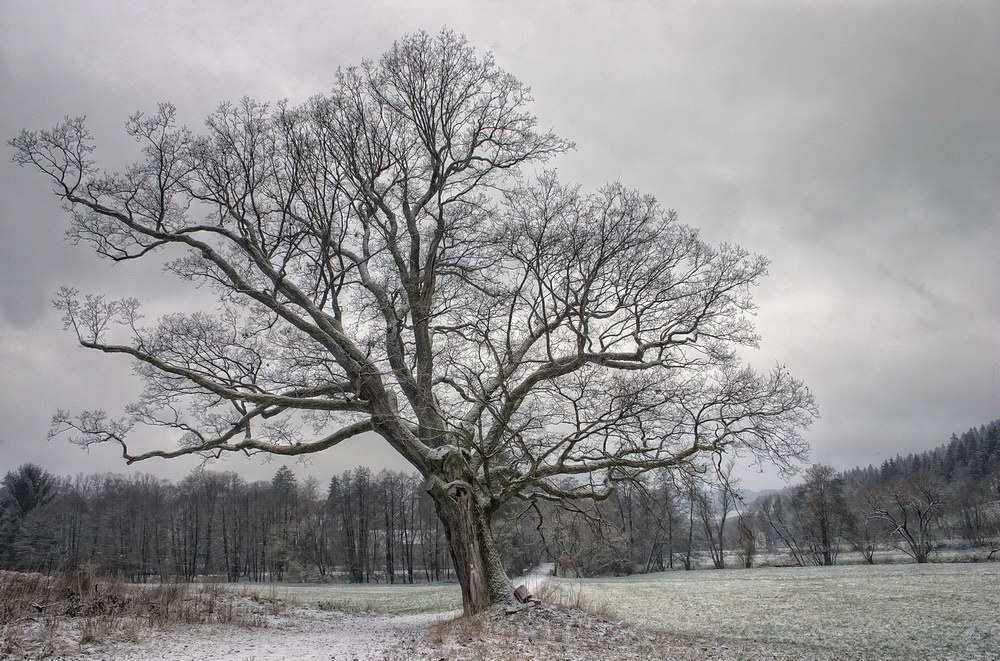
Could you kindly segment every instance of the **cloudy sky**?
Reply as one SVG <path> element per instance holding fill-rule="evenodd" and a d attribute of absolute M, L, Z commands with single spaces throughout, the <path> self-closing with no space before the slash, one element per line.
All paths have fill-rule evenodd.
<path fill-rule="evenodd" d="M 221 100 L 300 100 L 330 89 L 336 69 L 378 56 L 405 33 L 451 27 L 531 87 L 540 124 L 577 143 L 577 150 L 554 162 L 562 178 L 593 189 L 615 179 L 654 195 L 712 242 L 735 242 L 772 259 L 770 273 L 756 293 L 762 348 L 745 356 L 761 368 L 782 362 L 815 392 L 823 417 L 807 433 L 815 461 L 845 469 L 945 443 L 951 435 L 1000 417 L 1000 3 L 963 1 L 639 2 L 399 2 L 317 1 L 161 2 L 0 0 L 0 134 L 6 142 L 22 128 L 48 128 L 66 116 L 86 115 L 99 144 L 98 159 L 111 170 L 129 163 L 135 148 L 121 130 L 128 115 L 173 101 L 185 123 L 196 128 Z M 43 179 L 10 163 L 11 149 L 4 144 L 0 180 L 0 474 L 31 460 L 60 475 L 127 470 L 110 447 L 83 452 L 60 440 L 44 440 L 55 408 L 118 410 L 139 391 L 127 362 L 77 348 L 50 302 L 60 285 L 153 301 L 161 309 L 184 309 L 188 292 L 152 264 L 112 265 L 62 239 L 68 220 Z M 361 461 L 401 469 L 400 461 L 357 442 L 295 470 L 324 478 Z M 277 466 L 237 458 L 215 467 L 267 478 Z M 195 464 L 176 461 L 128 468 L 177 478 Z M 772 484 L 766 477 L 749 477 L 748 486 Z"/>

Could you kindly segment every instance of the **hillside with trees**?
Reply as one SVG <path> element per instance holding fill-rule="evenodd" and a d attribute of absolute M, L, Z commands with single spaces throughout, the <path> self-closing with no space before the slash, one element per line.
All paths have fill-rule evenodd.
<path fill-rule="evenodd" d="M 971 429 L 959 436 L 953 433 L 949 442 L 929 451 L 918 453 L 911 453 L 904 457 L 900 455 L 884 461 L 878 469 L 871 465 L 865 468 L 858 467 L 844 472 L 842 476 L 846 484 L 857 487 L 886 481 L 893 477 L 905 476 L 916 472 L 927 471 L 937 474 L 947 482 L 977 481 L 1000 471 L 1000 419 Z"/>
<path fill-rule="evenodd" d="M 838 551 L 845 549 L 856 551 L 868 562 L 875 563 L 875 552 L 881 548 L 896 548 L 920 563 L 930 560 L 934 551 L 946 545 L 985 549 L 986 557 L 994 557 L 1000 550 L 1000 421 L 994 421 L 967 432 L 932 450 L 888 459 L 879 467 L 858 467 L 836 475 L 830 467 L 814 466 L 805 473 L 805 482 L 761 499 L 754 504 L 758 526 L 768 545 L 785 547 L 794 564 L 835 564 Z"/>

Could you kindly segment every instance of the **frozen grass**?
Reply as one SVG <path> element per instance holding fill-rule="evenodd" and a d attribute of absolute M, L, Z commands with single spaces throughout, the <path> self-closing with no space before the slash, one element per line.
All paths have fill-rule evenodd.
<path fill-rule="evenodd" d="M 995 659 L 1000 657 L 1000 563 L 781 568 L 686 572 L 680 571 L 623 578 L 589 579 L 552 579 L 550 590 L 558 600 L 611 613 L 634 625 L 697 639 L 762 644 L 821 658 L 919 659 L 956 658 Z"/>
<path fill-rule="evenodd" d="M 440 613 L 462 609 L 461 594 L 459 585 L 438 583 L 426 584 L 399 584 L 395 585 L 375 584 L 283 584 L 242 586 L 250 593 L 255 593 L 263 597 L 328 610 L 342 610 L 350 612 L 366 612 L 391 615 L 402 615 L 428 613 Z"/>
<path fill-rule="evenodd" d="M 602 621 L 614 628 L 617 621 L 662 633 L 671 644 L 661 654 L 628 658 L 732 659 L 999 659 L 1000 651 L 1000 563 L 851 566 L 682 572 L 586 580 L 550 579 L 540 597 L 614 618 Z M 297 584 L 128 586 L 118 581 L 93 581 L 91 576 L 0 575 L 0 658 L 19 658 L 18 649 L 42 656 L 103 639 L 108 642 L 156 638 L 149 649 L 158 649 L 187 631 L 182 647 L 199 644 L 207 656 L 220 652 L 211 644 L 222 639 L 235 650 L 253 638 L 261 649 L 276 644 L 272 638 L 297 622 L 301 626 L 287 635 L 312 641 L 313 630 L 333 628 L 330 640 L 308 642 L 308 649 L 327 650 L 334 639 L 377 648 L 405 631 L 409 635 L 432 622 L 425 613 L 453 613 L 460 608 L 460 592 L 456 584 L 404 585 Z M 499 651 L 518 636 L 530 641 L 541 629 L 511 627 L 495 642 Z M 206 628 L 185 626 L 160 634 L 161 624 L 215 623 Z M 241 629 L 212 629 L 222 624 L 242 625 Z M 324 610 L 372 613 L 347 616 Z M 275 629 L 245 628 L 264 625 L 273 621 Z M 380 633 L 390 623 L 396 630 Z"/>

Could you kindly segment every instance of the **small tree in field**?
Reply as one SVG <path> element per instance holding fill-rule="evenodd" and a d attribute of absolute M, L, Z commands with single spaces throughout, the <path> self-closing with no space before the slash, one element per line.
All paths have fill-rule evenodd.
<path fill-rule="evenodd" d="M 57 303 L 82 346 L 132 358 L 147 387 L 120 419 L 95 411 L 55 416 L 53 435 L 70 429 L 78 443 L 119 443 L 126 461 L 239 451 L 293 456 L 321 451 L 370 431 L 381 436 L 420 472 L 444 525 L 468 613 L 512 599 L 512 588 L 495 549 L 489 520 L 498 507 L 514 498 L 606 498 L 613 483 L 653 470 L 687 465 L 703 456 L 736 449 L 787 465 L 807 451 L 798 433 L 816 415 L 812 395 L 781 367 L 763 375 L 739 364 L 735 348 L 755 344 L 749 290 L 765 273 L 766 260 L 731 245 L 712 248 L 649 197 L 613 184 L 592 195 L 562 184 L 549 172 L 533 180 L 519 169 L 568 150 L 568 142 L 536 129 L 527 88 L 452 32 L 406 36 L 378 61 L 338 72 L 333 91 L 296 107 L 245 101 L 221 105 L 198 135 L 176 124 L 172 106 L 131 117 L 126 129 L 143 147 L 144 159 L 121 173 L 102 174 L 91 159 L 93 146 L 82 119 L 71 119 L 49 131 L 25 132 L 12 141 L 17 162 L 46 174 L 72 213 L 71 236 L 117 262 L 146 258 L 170 246 L 187 251 L 167 268 L 190 284 L 208 284 L 218 292 L 218 312 L 170 314 L 144 327 L 137 302 L 61 292 Z M 175 430 L 179 443 L 174 447 L 136 453 L 128 441 L 142 425 Z"/>
<path fill-rule="evenodd" d="M 908 554 L 918 563 L 928 562 L 937 540 L 936 527 L 945 508 L 948 486 L 938 475 L 928 472 L 918 472 L 907 476 L 894 478 L 868 494 L 868 516 L 885 522 L 896 540 L 896 547 Z"/>
<path fill-rule="evenodd" d="M 795 513 L 794 518 L 798 536 L 808 550 L 811 563 L 819 565 L 836 565 L 842 538 L 848 533 L 851 523 L 843 482 L 832 467 L 816 464 L 805 471 L 805 482 L 792 489 L 788 495 Z"/>
<path fill-rule="evenodd" d="M 754 524 L 754 518 L 751 514 L 739 513 L 737 521 L 738 533 L 736 551 L 737 549 L 737 556 L 743 568 L 753 568 L 758 551 L 757 534 Z"/>

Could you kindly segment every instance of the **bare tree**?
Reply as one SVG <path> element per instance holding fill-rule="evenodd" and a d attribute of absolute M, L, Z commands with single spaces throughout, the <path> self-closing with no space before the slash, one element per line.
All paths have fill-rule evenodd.
<path fill-rule="evenodd" d="M 871 504 L 879 500 L 878 492 L 879 486 L 866 486 L 852 495 L 849 501 L 853 523 L 850 529 L 850 542 L 853 549 L 861 554 L 867 564 L 875 564 L 876 560 L 875 553 L 890 533 L 886 521 L 870 517 Z"/>
<path fill-rule="evenodd" d="M 676 536 L 680 531 L 683 523 L 680 502 L 681 493 L 679 488 L 665 471 L 660 471 L 650 491 L 649 509 L 652 519 L 649 552 L 645 565 L 645 572 L 660 571 L 674 567 L 674 556 L 676 548 Z"/>
<path fill-rule="evenodd" d="M 936 540 L 935 527 L 943 511 L 946 499 L 947 486 L 942 478 L 930 472 L 919 472 L 907 476 L 892 479 L 878 489 L 869 492 L 869 509 L 868 516 L 885 522 L 899 541 L 897 547 L 912 557 L 920 564 L 928 561 Z"/>
<path fill-rule="evenodd" d="M 798 535 L 798 528 L 795 524 L 795 514 L 790 508 L 787 497 L 781 493 L 772 493 L 759 498 L 754 504 L 754 509 L 769 548 L 780 545 L 786 548 L 797 566 L 804 566 L 807 561 L 807 552 Z"/>
<path fill-rule="evenodd" d="M 695 487 L 691 492 L 710 554 L 715 569 L 725 569 L 726 526 L 730 515 L 736 508 L 739 496 L 731 479 L 732 463 L 724 467 L 715 465 L 715 480 L 708 481 L 703 488 Z"/>
<path fill-rule="evenodd" d="M 127 132 L 142 145 L 146 159 L 115 175 L 100 173 L 92 159 L 93 144 L 82 119 L 71 119 L 49 131 L 23 132 L 12 141 L 15 161 L 47 175 L 72 213 L 71 237 L 116 262 L 149 257 L 170 246 L 187 252 L 167 265 L 182 280 L 213 286 L 219 294 L 218 312 L 167 315 L 151 326 L 142 326 L 139 303 L 61 291 L 58 304 L 83 347 L 133 358 L 147 387 L 120 419 L 95 411 L 56 414 L 52 434 L 68 431 L 81 443 L 119 443 L 126 461 L 237 451 L 295 455 L 321 451 L 369 431 L 379 434 L 421 473 L 445 529 L 468 613 L 511 599 L 513 590 L 494 547 L 489 519 L 499 506 L 516 497 L 605 497 L 612 483 L 657 468 L 685 465 L 703 454 L 738 449 L 787 466 L 807 451 L 798 431 L 816 415 L 812 395 L 780 366 L 764 375 L 740 365 L 736 348 L 755 344 L 749 290 L 765 274 L 766 260 L 729 244 L 712 248 L 649 197 L 614 184 L 592 195 L 560 184 L 551 173 L 532 181 L 518 170 L 567 150 L 571 144 L 537 128 L 527 88 L 452 32 L 406 36 L 379 60 L 338 72 L 333 91 L 296 107 L 244 101 L 220 106 L 199 136 L 177 125 L 171 105 L 129 119 Z M 175 430 L 179 446 L 135 452 L 128 441 L 141 425 Z"/>
<path fill-rule="evenodd" d="M 755 527 L 755 521 L 752 515 L 745 513 L 739 513 L 737 521 L 737 526 L 738 532 L 736 549 L 738 558 L 743 568 L 752 568 L 758 551 L 757 534 Z"/>
<path fill-rule="evenodd" d="M 986 490 L 988 497 L 992 503 L 992 514 L 993 532 L 994 536 L 989 540 L 990 548 L 990 554 L 986 557 L 991 558 L 1000 551 L 1000 472 L 998 472 L 986 477 L 983 481 L 986 486 Z"/>
<path fill-rule="evenodd" d="M 991 500 L 993 496 L 989 478 L 985 478 L 978 482 L 968 480 L 955 486 L 956 506 L 956 512 L 962 537 L 967 541 L 970 546 L 987 546 L 990 540 L 990 528 Z"/>
<path fill-rule="evenodd" d="M 374 549 L 372 543 L 374 537 L 373 522 L 375 515 L 374 489 L 371 484 L 371 473 L 369 469 L 360 467 L 339 477 L 331 478 L 328 494 L 328 502 L 336 512 L 344 563 L 351 581 L 356 583 L 369 582 L 373 573 Z"/>
<path fill-rule="evenodd" d="M 304 481 L 300 506 L 301 510 L 297 523 L 298 529 L 296 536 L 299 543 L 297 548 L 298 558 L 303 570 L 314 571 L 316 576 L 324 579 L 333 568 L 333 557 L 332 538 L 334 518 L 325 498 L 320 497 L 319 480 L 311 476 Z"/>
<path fill-rule="evenodd" d="M 808 549 L 811 562 L 818 565 L 831 565 L 836 564 L 842 538 L 847 535 L 851 522 L 842 480 L 836 476 L 836 471 L 832 467 L 817 464 L 812 466 L 806 471 L 804 483 L 791 490 L 789 494 L 795 509 L 795 521 L 799 532 L 798 536 Z"/>
<path fill-rule="evenodd" d="M 780 493 L 770 494 L 757 500 L 754 504 L 754 509 L 764 535 L 771 543 L 778 541 L 787 548 L 796 564 L 832 565 L 836 563 L 842 542 L 856 532 L 865 532 L 854 530 L 854 517 L 849 508 L 843 480 L 830 467 L 817 464 L 806 470 L 804 483 L 786 489 Z"/>
<path fill-rule="evenodd" d="M 227 579 L 233 583 L 248 574 L 250 564 L 248 560 L 250 527 L 249 500 L 247 496 L 247 485 L 241 477 L 234 473 L 225 473 L 226 487 L 220 510 L 220 524 L 222 547 L 222 555 Z"/>

